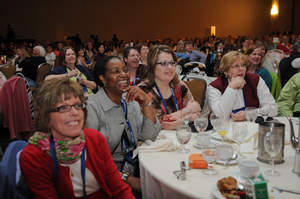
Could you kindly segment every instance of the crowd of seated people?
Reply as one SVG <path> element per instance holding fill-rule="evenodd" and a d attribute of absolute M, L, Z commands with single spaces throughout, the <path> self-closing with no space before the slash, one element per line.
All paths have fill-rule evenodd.
<path fill-rule="evenodd" d="M 183 124 L 185 119 L 192 120 L 201 116 L 201 107 L 195 99 L 188 87 L 178 76 L 176 69 L 177 64 L 193 61 L 198 61 L 206 65 L 206 73 L 210 76 L 215 76 L 216 80 L 212 81 L 207 87 L 207 99 L 205 103 L 209 107 L 209 111 L 220 117 L 230 118 L 236 121 L 246 121 L 245 112 L 246 107 L 257 107 L 261 115 L 276 116 L 298 116 L 300 111 L 297 93 L 299 63 L 300 51 L 300 37 L 290 37 L 281 35 L 278 43 L 272 43 L 271 35 L 259 40 L 248 37 L 230 37 L 222 38 L 210 37 L 204 40 L 199 38 L 193 39 L 181 39 L 177 41 L 170 39 L 151 41 L 134 41 L 128 42 L 116 40 L 80 43 L 69 40 L 54 43 L 46 42 L 47 54 L 41 44 L 9 45 L 13 50 L 9 50 L 5 45 L 1 45 L 1 53 L 7 55 L 10 63 L 19 67 L 28 82 L 37 87 L 35 98 L 37 107 L 40 105 L 46 109 L 36 109 L 37 114 L 35 118 L 36 131 L 29 140 L 29 144 L 21 154 L 21 167 L 30 189 L 36 197 L 44 195 L 41 190 L 46 188 L 51 190 L 51 195 L 62 194 L 68 197 L 81 197 L 86 194 L 94 196 L 104 195 L 108 198 L 117 197 L 132 198 L 130 186 L 135 197 L 141 198 L 141 188 L 138 170 L 138 157 L 133 157 L 133 150 L 137 148 L 141 142 L 150 139 L 154 141 L 161 129 L 172 130 Z M 59 171 L 64 177 L 53 183 L 50 178 L 45 178 L 44 172 L 52 172 L 49 166 L 52 157 L 50 147 L 52 136 L 55 143 L 64 140 L 68 146 L 79 140 L 81 150 L 72 162 L 66 162 L 60 154 L 56 156 Z M 278 74 L 264 67 L 264 57 L 268 51 L 277 48 L 286 58 L 282 59 L 282 63 L 277 63 Z M 50 62 L 53 67 L 40 86 L 35 84 L 38 63 Z M 80 169 L 75 162 L 81 158 L 84 153 L 87 157 L 87 175 L 86 192 L 82 188 L 83 184 L 80 180 Z M 277 101 L 277 97 L 272 92 L 274 88 L 274 75 L 278 79 L 280 86 L 284 86 Z M 97 156 L 98 152 L 91 154 L 96 148 L 95 143 L 102 145 L 105 150 L 100 152 L 98 162 L 93 162 L 88 156 Z M 93 165 L 108 160 L 109 172 L 104 167 L 96 171 Z M 66 165 L 77 173 L 73 179 L 62 165 Z M 288 77 L 281 73 L 289 67 L 295 71 Z M 68 189 L 64 192 L 61 186 L 61 181 L 68 179 Z M 68 128 L 76 128 L 73 135 L 68 135 Z M 39 161 L 43 162 L 46 170 L 40 170 Z M 40 146 L 35 140 L 41 140 L 47 147 Z M 286 85 L 282 84 L 281 76 L 285 78 Z M 40 185 L 36 183 L 40 181 L 48 183 Z M 33 155 L 40 157 L 36 159 L 29 158 Z M 296 96 L 290 96 L 289 92 L 293 92 Z M 32 167 L 39 167 L 34 172 Z M 129 185 L 124 184 L 121 179 Z"/>

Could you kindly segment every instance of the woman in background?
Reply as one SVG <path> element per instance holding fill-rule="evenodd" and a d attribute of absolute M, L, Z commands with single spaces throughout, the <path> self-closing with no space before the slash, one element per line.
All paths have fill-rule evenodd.
<path fill-rule="evenodd" d="M 186 84 L 178 79 L 176 73 L 176 56 L 172 49 L 168 46 L 164 45 L 158 45 L 150 49 L 148 56 L 148 61 L 147 61 L 149 69 L 146 79 L 139 84 L 138 86 L 152 97 L 152 105 L 161 124 L 163 129 L 176 129 L 179 125 L 183 124 L 183 118 L 194 120 L 193 119 L 200 117 L 201 109 L 200 105 L 194 99 L 189 89 Z"/>

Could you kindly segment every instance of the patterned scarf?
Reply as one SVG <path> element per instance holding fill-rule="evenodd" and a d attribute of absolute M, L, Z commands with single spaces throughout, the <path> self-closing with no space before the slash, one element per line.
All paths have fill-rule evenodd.
<path fill-rule="evenodd" d="M 71 140 L 59 140 L 54 138 L 54 140 L 56 148 L 56 153 L 57 159 L 59 163 L 67 164 L 71 164 L 77 161 L 81 156 L 82 150 L 85 146 L 85 137 L 83 132 L 81 135 Z M 51 156 L 50 147 L 50 133 L 39 132 L 35 132 L 34 135 L 29 138 L 28 143 L 35 145 L 42 150 L 45 151 Z"/>

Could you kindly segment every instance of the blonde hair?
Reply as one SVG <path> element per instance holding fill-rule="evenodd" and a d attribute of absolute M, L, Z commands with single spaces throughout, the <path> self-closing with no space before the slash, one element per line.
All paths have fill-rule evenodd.
<path fill-rule="evenodd" d="M 242 60 L 246 65 L 248 62 L 248 57 L 245 55 L 238 51 L 233 51 L 226 53 L 222 58 L 220 64 L 219 69 L 221 73 L 227 72 L 232 64 L 236 61 L 238 60 Z"/>

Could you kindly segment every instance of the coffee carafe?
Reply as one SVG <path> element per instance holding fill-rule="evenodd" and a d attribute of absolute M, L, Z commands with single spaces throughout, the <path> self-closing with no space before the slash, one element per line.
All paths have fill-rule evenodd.
<path fill-rule="evenodd" d="M 273 134 L 278 134 L 282 141 L 282 146 L 280 151 L 276 156 L 274 160 L 275 165 L 276 164 L 279 164 L 284 162 L 284 147 L 285 129 L 285 125 L 282 123 L 275 121 L 264 121 L 259 124 L 258 141 L 258 155 L 257 159 L 260 161 L 267 163 L 268 163 L 271 161 L 271 157 L 270 156 L 265 149 L 264 143 L 264 139 L 267 133 L 270 132 Z"/>
<path fill-rule="evenodd" d="M 300 136 L 300 119 L 299 117 L 299 122 L 298 135 L 298 139 L 295 135 L 294 128 L 293 128 L 291 120 L 290 119 L 291 127 L 291 138 L 290 136 L 291 143 L 293 147 L 294 148 L 296 149 L 295 153 L 295 157 L 293 169 L 293 172 L 299 175 L 300 177 L 300 140 L 299 142 Z"/>

